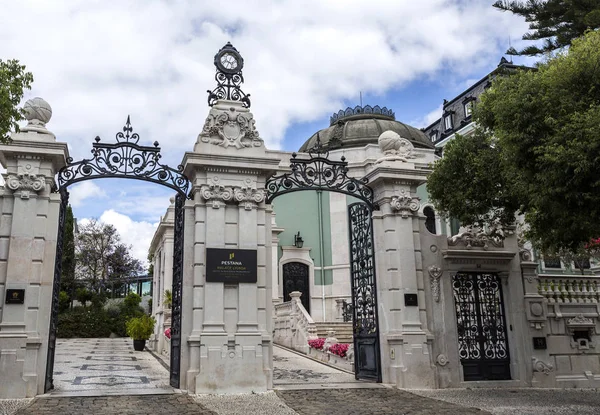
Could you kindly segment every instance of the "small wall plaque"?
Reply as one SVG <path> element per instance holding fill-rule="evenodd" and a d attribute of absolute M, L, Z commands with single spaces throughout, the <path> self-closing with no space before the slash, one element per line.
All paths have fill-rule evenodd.
<path fill-rule="evenodd" d="M 206 282 L 222 282 L 231 284 L 240 283 L 257 283 L 257 250 L 239 249 L 206 248 Z"/>
<path fill-rule="evenodd" d="M 405 306 L 418 306 L 418 295 L 413 293 L 409 294 L 404 294 L 405 302 Z"/>
<path fill-rule="evenodd" d="M 533 337 L 533 346 L 535 350 L 546 350 L 547 348 L 547 344 L 546 337 Z"/>
<path fill-rule="evenodd" d="M 24 300 L 25 290 L 23 289 L 7 289 L 6 292 L 5 303 L 8 304 L 24 304 Z"/>

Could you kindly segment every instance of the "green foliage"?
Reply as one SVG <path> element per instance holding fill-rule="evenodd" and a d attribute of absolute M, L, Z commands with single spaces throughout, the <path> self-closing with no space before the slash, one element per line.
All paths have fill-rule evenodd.
<path fill-rule="evenodd" d="M 515 208 L 524 214 L 528 229 L 525 235 L 541 251 L 551 253 L 578 252 L 585 243 L 600 235 L 600 92 L 600 32 L 589 32 L 581 39 L 575 40 L 567 54 L 560 55 L 539 66 L 538 71 L 520 71 L 512 76 L 496 79 L 474 110 L 473 116 L 479 127 L 473 138 L 457 140 L 445 149 L 444 158 L 437 162 L 428 184 L 434 202 L 439 210 L 470 224 L 481 217 L 486 225 L 494 225 L 492 218 L 482 218 L 486 209 L 501 210 L 500 219 L 507 222 Z M 462 195 L 466 195 L 462 207 L 459 202 Z"/>
<path fill-rule="evenodd" d="M 145 340 L 149 339 L 153 332 L 156 322 L 155 317 L 144 314 L 142 316 L 128 320 L 126 324 L 127 330 L 127 335 L 134 340 Z"/>
<path fill-rule="evenodd" d="M 110 319 L 107 313 L 104 309 L 99 309 L 80 307 L 76 307 L 73 309 L 59 314 L 58 319 L 57 336 L 60 338 L 86 338 L 109 337 L 111 332 L 110 323 Z"/>
<path fill-rule="evenodd" d="M 62 259 L 61 282 L 61 289 L 67 293 L 71 293 L 75 291 L 75 254 L 74 231 L 74 218 L 72 209 L 70 205 L 68 205 L 65 214 L 65 220 L 63 232 L 63 250 Z"/>
<path fill-rule="evenodd" d="M 166 308 L 171 308 L 172 304 L 172 294 L 171 290 L 165 290 L 164 294 L 163 305 Z"/>
<path fill-rule="evenodd" d="M 25 66 L 21 65 L 18 60 L 12 60 L 4 61 L 0 59 L 0 143 L 8 143 L 10 140 L 10 134 L 11 130 L 19 131 L 19 127 L 18 122 L 24 119 L 25 114 L 23 109 L 18 107 L 23 97 L 24 89 L 30 89 L 33 79 L 33 75 L 29 72 L 25 72 Z"/>
<path fill-rule="evenodd" d="M 61 313 L 69 309 L 70 305 L 70 298 L 68 294 L 64 291 L 60 291 L 59 294 L 59 300 L 58 309 L 59 313 Z"/>
<path fill-rule="evenodd" d="M 148 313 L 151 314 L 152 312 L 152 310 L 153 302 L 151 297 L 148 301 Z"/>
<path fill-rule="evenodd" d="M 86 288 L 78 288 L 76 291 L 76 299 L 85 307 L 87 302 L 92 300 L 94 296 L 92 292 Z"/>
<path fill-rule="evenodd" d="M 131 292 L 125 297 L 125 298 L 123 302 L 126 307 L 130 308 L 139 306 L 142 300 L 141 296 L 135 293 Z"/>
<path fill-rule="evenodd" d="M 524 17 L 526 21 L 530 23 L 529 27 L 530 31 L 523 36 L 523 40 L 544 40 L 542 47 L 531 45 L 520 51 L 510 48 L 506 53 L 512 55 L 525 55 L 532 56 L 555 51 L 571 44 L 574 39 L 580 37 L 588 30 L 594 30 L 600 28 L 600 0 L 535 0 L 519 1 L 498 0 L 492 6 L 503 11 L 509 11 L 517 15 Z"/>

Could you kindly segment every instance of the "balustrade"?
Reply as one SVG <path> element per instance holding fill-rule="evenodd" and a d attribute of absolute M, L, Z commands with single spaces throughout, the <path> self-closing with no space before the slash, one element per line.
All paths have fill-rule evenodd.
<path fill-rule="evenodd" d="M 563 277 L 540 277 L 538 288 L 538 292 L 548 300 L 548 303 L 600 303 L 600 278 L 590 277 L 565 276 Z"/>

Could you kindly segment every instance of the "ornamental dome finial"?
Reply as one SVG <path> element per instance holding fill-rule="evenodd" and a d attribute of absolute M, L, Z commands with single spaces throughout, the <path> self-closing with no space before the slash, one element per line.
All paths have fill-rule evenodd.
<path fill-rule="evenodd" d="M 46 125 L 50 120 L 52 116 L 52 109 L 49 103 L 40 97 L 36 97 L 26 101 L 23 108 L 25 112 L 25 117 L 28 121 L 28 125 L 20 130 L 24 132 L 33 131 L 41 133 L 51 133 L 46 129 Z"/>

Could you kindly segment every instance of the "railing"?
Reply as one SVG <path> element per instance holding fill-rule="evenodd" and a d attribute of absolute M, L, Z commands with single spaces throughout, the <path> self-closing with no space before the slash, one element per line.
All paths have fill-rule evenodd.
<path fill-rule="evenodd" d="M 285 346 L 304 353 L 308 353 L 308 340 L 317 338 L 317 328 L 312 318 L 301 303 L 300 299 L 301 293 L 297 291 L 290 293 L 291 301 L 274 305 L 275 316 L 274 333 L 274 343 Z"/>
<path fill-rule="evenodd" d="M 549 303 L 600 303 L 600 278 L 592 276 L 573 276 L 545 277 L 541 276 L 539 281 L 538 290 L 539 294 L 545 297 Z"/>

